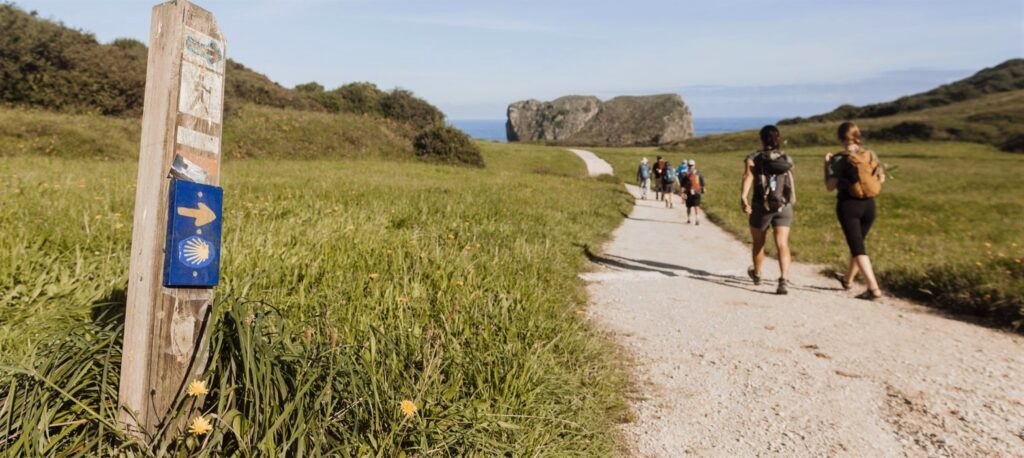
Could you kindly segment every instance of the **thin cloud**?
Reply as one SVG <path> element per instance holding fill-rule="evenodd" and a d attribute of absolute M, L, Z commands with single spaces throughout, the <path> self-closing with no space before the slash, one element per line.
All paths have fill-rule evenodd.
<path fill-rule="evenodd" d="M 500 18 L 481 16 L 449 15 L 431 15 L 427 16 L 391 16 L 377 18 L 384 20 L 406 23 L 451 28 L 468 29 L 509 32 L 554 32 L 554 28 L 531 22 L 512 20 L 504 18 Z"/>

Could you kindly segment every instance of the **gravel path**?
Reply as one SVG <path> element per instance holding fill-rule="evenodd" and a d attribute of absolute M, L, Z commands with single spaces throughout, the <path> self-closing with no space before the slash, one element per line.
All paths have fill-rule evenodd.
<path fill-rule="evenodd" d="M 592 301 L 587 315 L 613 334 L 633 359 L 636 388 L 630 397 L 636 420 L 621 427 L 628 447 L 637 456 L 1024 456 L 1024 338 L 939 316 L 922 307 L 889 298 L 880 304 L 854 299 L 810 265 L 796 264 L 792 272 L 793 288 L 788 296 L 773 295 L 778 266 L 766 264 L 762 286 L 754 286 L 744 273 L 749 262 L 748 248 L 706 220 L 699 226 L 687 225 L 682 207 L 670 210 L 650 200 L 640 201 L 600 254 L 592 255 L 593 271 L 583 275 Z M 591 165 L 595 159 L 574 150 Z"/>

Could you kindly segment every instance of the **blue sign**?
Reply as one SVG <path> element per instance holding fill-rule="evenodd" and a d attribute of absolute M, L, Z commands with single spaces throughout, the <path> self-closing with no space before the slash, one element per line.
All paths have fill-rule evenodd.
<path fill-rule="evenodd" d="M 218 285 L 220 260 L 223 190 L 219 187 L 175 179 L 171 179 L 169 195 L 169 207 L 168 228 L 164 267 L 164 287 L 210 287 Z"/>

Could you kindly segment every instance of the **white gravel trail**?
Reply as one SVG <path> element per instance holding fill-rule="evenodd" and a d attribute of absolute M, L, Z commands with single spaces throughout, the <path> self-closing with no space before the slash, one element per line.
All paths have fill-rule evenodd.
<path fill-rule="evenodd" d="M 631 397 L 635 420 L 621 427 L 630 453 L 640 456 L 1024 456 L 1024 338 L 940 316 L 927 309 L 890 298 L 878 304 L 853 298 L 811 265 L 794 265 L 790 295 L 774 296 L 777 267 L 769 259 L 761 286 L 754 286 L 744 273 L 750 262 L 748 248 L 724 231 L 703 219 L 701 226 L 686 225 L 682 205 L 670 210 L 651 200 L 640 200 L 601 252 L 592 255 L 593 271 L 585 274 L 591 302 L 587 315 L 612 334 L 631 356 L 636 385 Z M 602 160 L 591 172 L 610 173 L 610 167 Z M 595 157 L 575 150 L 592 168 Z"/>

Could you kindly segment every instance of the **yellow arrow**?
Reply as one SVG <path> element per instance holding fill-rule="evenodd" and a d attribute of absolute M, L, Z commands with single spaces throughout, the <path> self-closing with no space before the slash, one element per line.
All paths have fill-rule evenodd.
<path fill-rule="evenodd" d="M 200 201 L 197 208 L 177 207 L 177 213 L 179 215 L 195 219 L 195 226 L 198 227 L 203 226 L 213 221 L 217 218 L 216 214 L 206 205 Z"/>

